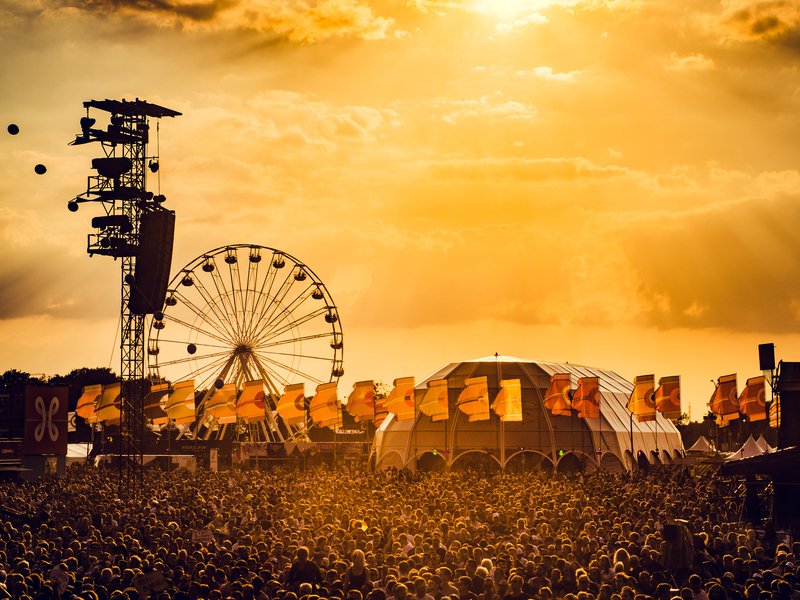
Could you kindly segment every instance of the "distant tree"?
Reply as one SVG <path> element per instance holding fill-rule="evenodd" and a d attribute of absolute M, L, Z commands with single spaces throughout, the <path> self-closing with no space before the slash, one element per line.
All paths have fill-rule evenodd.
<path fill-rule="evenodd" d="M 92 385 L 105 385 L 119 381 L 119 377 L 110 368 L 104 367 L 87 368 L 86 367 L 71 370 L 67 375 L 56 375 L 50 379 L 50 383 L 57 385 L 62 385 L 73 386 L 81 388 Z"/>
<path fill-rule="evenodd" d="M 26 372 L 19 371 L 15 369 L 10 369 L 4 373 L 0 378 L 0 385 L 13 385 L 17 386 L 32 385 L 39 385 L 46 384 L 46 381 L 32 376 Z"/>
<path fill-rule="evenodd" d="M 710 442 L 711 440 L 708 423 L 706 418 L 702 422 L 690 421 L 686 413 L 682 413 L 676 425 L 681 435 L 684 448 L 689 448 L 699 439 L 701 435 L 705 435 Z"/>
<path fill-rule="evenodd" d="M 69 410 L 75 410 L 78 400 L 83 392 L 83 388 L 92 385 L 105 385 L 119 381 L 119 377 L 109 368 L 103 367 L 87 368 L 86 367 L 71 370 L 67 375 L 57 375 L 50 378 L 49 383 L 53 385 L 64 386 L 69 387 Z"/>

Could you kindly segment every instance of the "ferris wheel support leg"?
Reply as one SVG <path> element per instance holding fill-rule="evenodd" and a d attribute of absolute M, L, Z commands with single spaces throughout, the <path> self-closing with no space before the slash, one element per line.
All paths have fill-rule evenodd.
<path fill-rule="evenodd" d="M 267 372 L 263 367 L 258 359 L 254 356 L 252 359 L 255 365 L 257 370 L 270 391 L 270 399 L 273 400 L 273 404 L 277 405 L 277 401 L 280 397 L 277 387 Z M 272 408 L 265 400 L 265 412 L 270 424 L 272 430 L 277 437 L 277 441 L 286 442 L 279 427 Z M 272 436 L 267 435 L 267 439 L 272 439 Z"/>
<path fill-rule="evenodd" d="M 263 431 L 265 435 L 266 440 L 268 441 L 272 441 L 272 438 L 268 430 L 264 421 L 261 421 L 260 424 Z"/>

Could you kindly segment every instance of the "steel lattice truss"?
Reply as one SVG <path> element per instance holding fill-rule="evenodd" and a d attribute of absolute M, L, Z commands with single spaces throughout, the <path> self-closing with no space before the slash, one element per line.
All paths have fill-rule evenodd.
<path fill-rule="evenodd" d="M 99 142 L 105 157 L 91 161 L 99 173 L 88 177 L 87 191 L 69 202 L 69 210 L 76 211 L 80 203 L 93 202 L 101 205 L 105 215 L 92 219 L 92 226 L 99 231 L 89 235 L 87 252 L 121 259 L 121 355 L 120 434 L 117 441 L 120 495 L 134 496 L 141 487 L 143 462 L 145 361 L 144 314 L 131 310 L 131 301 L 136 284 L 135 273 L 139 250 L 142 216 L 145 212 L 162 211 L 163 196 L 156 196 L 146 190 L 147 148 L 150 135 L 149 118 L 174 117 L 181 113 L 138 100 L 132 102 L 108 100 L 83 102 L 88 114 L 81 121 L 81 132 L 71 145 Z M 110 123 L 106 129 L 94 128 L 96 121 L 88 115 L 91 108 L 111 113 Z M 157 162 L 158 157 L 148 157 Z"/>

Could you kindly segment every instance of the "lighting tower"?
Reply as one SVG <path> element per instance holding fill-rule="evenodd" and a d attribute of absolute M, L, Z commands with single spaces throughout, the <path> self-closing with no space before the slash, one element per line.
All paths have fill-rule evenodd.
<path fill-rule="evenodd" d="M 159 313 L 162 309 L 169 279 L 175 215 L 162 206 L 165 196 L 146 191 L 146 175 L 148 168 L 153 174 L 159 170 L 158 156 L 146 156 L 150 133 L 149 118 L 175 117 L 182 113 L 136 99 L 132 102 L 112 100 L 83 102 L 87 115 L 80 120 L 81 132 L 70 145 L 80 145 L 99 141 L 105 156 L 91 160 L 97 175 L 88 176 L 87 191 L 68 202 L 69 211 L 76 212 L 82 202 L 97 202 L 105 214 L 92 218 L 92 226 L 98 232 L 89 234 L 87 252 L 121 259 L 121 358 L 120 433 L 118 437 L 119 495 L 134 495 L 142 488 L 143 442 L 145 428 L 144 405 L 144 315 Z M 88 115 L 91 108 L 110 113 L 110 122 L 106 129 L 95 128 L 96 120 Z"/>

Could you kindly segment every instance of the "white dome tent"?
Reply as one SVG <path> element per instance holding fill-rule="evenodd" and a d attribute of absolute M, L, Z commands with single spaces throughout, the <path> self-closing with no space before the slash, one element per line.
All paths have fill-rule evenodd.
<path fill-rule="evenodd" d="M 655 420 L 638 423 L 626 407 L 634 385 L 611 371 L 562 363 L 535 361 L 506 356 L 493 356 L 480 359 L 451 363 L 417 384 L 414 389 L 415 417 L 398 421 L 390 414 L 376 433 L 374 459 L 379 469 L 394 467 L 416 469 L 418 465 L 456 465 L 471 453 L 481 453 L 502 468 L 522 461 L 523 467 L 557 469 L 582 468 L 589 471 L 601 468 L 614 472 L 632 468 L 634 455 L 642 465 L 645 456 L 649 464 L 670 463 L 681 456 L 682 439 L 674 425 L 658 413 Z M 491 410 L 489 420 L 469 421 L 469 417 L 455 406 L 468 378 L 487 377 L 490 401 L 499 394 L 501 380 L 520 379 L 523 417 L 521 422 L 503 421 Z M 553 374 L 569 374 L 573 391 L 581 377 L 598 377 L 600 418 L 583 418 L 574 409 L 571 416 L 553 415 L 543 404 Z M 447 380 L 449 419 L 434 421 L 419 410 L 420 402 L 428 389 L 428 381 Z"/>

